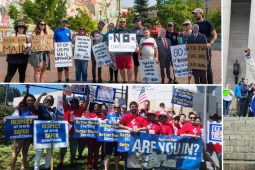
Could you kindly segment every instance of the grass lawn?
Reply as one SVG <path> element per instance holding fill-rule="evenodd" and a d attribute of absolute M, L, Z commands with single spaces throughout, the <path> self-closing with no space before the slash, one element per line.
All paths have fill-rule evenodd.
<path fill-rule="evenodd" d="M 13 150 L 13 145 L 8 146 L 2 145 L 0 145 L 0 169 L 3 170 L 7 170 L 11 169 L 11 157 Z M 28 170 L 33 170 L 34 168 L 34 160 L 36 152 L 36 149 L 33 148 L 33 145 L 30 145 L 30 147 L 28 153 L 26 168 Z M 86 147 L 83 153 L 84 162 L 80 162 L 79 160 L 75 160 L 76 169 L 79 170 L 83 170 L 87 169 L 87 156 L 88 152 Z M 59 162 L 59 148 L 55 148 L 53 154 L 54 164 L 54 168 L 55 170 Z M 63 170 L 70 170 L 69 166 L 70 162 L 68 161 L 70 153 L 68 147 L 68 150 L 65 156 L 63 166 L 64 164 L 64 168 L 61 169 Z M 21 162 L 21 151 L 19 155 L 18 155 L 15 167 L 15 170 L 20 170 Z M 115 170 L 114 159 L 112 156 L 109 168 L 111 170 Z M 99 163 L 101 160 L 99 155 L 99 160 L 98 169 L 102 170 L 104 169 L 104 165 Z M 124 161 L 120 161 L 119 170 L 124 170 Z M 45 162 L 46 149 L 42 155 L 41 162 Z M 39 169 L 43 169 L 43 165 L 41 165 Z M 78 158 L 78 153 L 77 151 L 76 158 Z"/>

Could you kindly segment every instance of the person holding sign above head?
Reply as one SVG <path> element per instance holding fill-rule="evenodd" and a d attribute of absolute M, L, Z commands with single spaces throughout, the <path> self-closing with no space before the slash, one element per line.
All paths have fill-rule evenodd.
<path fill-rule="evenodd" d="M 34 82 L 37 83 L 44 83 L 45 74 L 46 70 L 50 70 L 50 55 L 49 53 L 51 50 L 49 47 L 48 51 L 44 51 L 34 52 L 31 53 L 30 63 L 33 67 L 34 71 Z M 34 31 L 32 34 L 31 39 L 31 43 L 33 40 L 32 36 L 37 35 L 47 35 L 48 33 L 46 29 L 46 25 L 45 21 L 42 20 L 38 21 L 38 22 Z"/>
<path fill-rule="evenodd" d="M 155 39 L 158 49 L 158 59 L 160 64 L 161 78 L 161 83 L 164 84 L 165 73 L 164 70 L 166 69 L 167 78 L 169 79 L 168 83 L 172 83 L 172 80 L 170 76 L 170 63 L 172 59 L 171 54 L 170 45 L 171 47 L 171 42 L 170 40 L 166 38 L 166 30 L 163 28 L 161 28 L 158 34 L 159 34 L 160 39 Z"/>
<path fill-rule="evenodd" d="M 201 44 L 206 46 L 207 42 L 206 38 L 204 34 L 199 33 L 199 26 L 196 24 L 195 23 L 192 27 L 193 33 L 188 37 L 187 42 L 186 48 L 188 49 L 190 44 Z M 208 84 L 207 79 L 207 75 L 206 70 L 192 69 L 192 72 L 195 80 L 195 84 Z M 207 63 L 208 63 L 210 59 L 208 53 L 209 52 L 206 52 L 207 56 Z"/>
<path fill-rule="evenodd" d="M 132 81 L 132 52 L 127 52 L 123 51 L 125 52 L 117 52 L 115 53 L 116 57 L 115 56 L 116 60 L 117 69 L 120 69 L 121 76 L 124 84 L 125 82 L 126 84 L 126 79 L 124 67 L 125 68 L 127 69 L 127 74 L 128 82 L 131 83 Z M 120 28 L 114 33 L 119 34 L 131 34 L 134 32 L 130 31 L 132 30 L 126 29 L 126 19 L 121 17 L 119 26 Z M 135 51 L 136 52 L 140 51 L 139 50 L 138 44 L 137 42 L 137 47 Z"/>
<path fill-rule="evenodd" d="M 105 168 L 105 170 L 108 170 L 111 156 L 112 156 L 113 151 L 114 149 L 115 163 L 115 169 L 118 170 L 119 166 L 120 156 L 119 157 L 119 152 L 117 150 L 118 146 L 118 142 L 106 142 L 106 148 L 105 146 L 106 151 L 105 164 L 104 162 Z M 121 106 L 117 103 L 114 103 L 113 107 L 114 109 L 114 113 L 110 113 L 106 115 L 105 121 L 110 123 L 111 124 L 118 124 L 118 123 L 121 119 L 123 116 L 123 114 L 121 114 L 120 107 Z"/>
<path fill-rule="evenodd" d="M 76 74 L 76 82 L 79 83 L 81 78 L 82 75 L 82 82 L 85 83 L 87 82 L 87 74 L 88 60 L 83 60 L 75 59 L 74 62 L 75 60 Z M 76 36 L 86 36 L 86 30 L 85 26 L 80 26 L 79 29 L 78 34 L 74 34 L 72 38 L 72 44 L 75 44 L 75 40 Z"/>
<path fill-rule="evenodd" d="M 103 27 L 104 29 L 105 23 L 103 21 L 99 21 L 98 26 L 97 25 L 98 30 L 96 30 L 92 31 L 90 35 L 93 41 L 93 45 L 99 44 L 103 42 L 104 42 L 104 34 L 102 33 Z M 92 67 L 92 72 L 93 78 L 92 83 L 96 83 L 96 69 L 97 65 L 93 51 L 91 49 Z M 101 72 L 101 67 L 98 67 L 98 83 L 102 83 Z"/>
<path fill-rule="evenodd" d="M 161 134 L 162 132 L 162 135 L 174 136 L 173 135 L 172 127 L 168 124 L 170 123 L 167 123 L 167 113 L 165 112 L 160 112 L 160 114 L 158 116 L 160 126 L 162 130 Z"/>
<path fill-rule="evenodd" d="M 28 150 L 31 143 L 32 143 L 33 139 L 18 139 L 20 140 L 15 140 L 14 149 L 14 150 L 11 157 L 11 170 L 13 170 L 15 169 L 15 165 L 17 158 L 18 155 L 22 147 L 21 162 L 21 170 L 25 170 L 26 161 L 27 157 Z M 34 107 L 34 103 L 36 100 L 36 99 L 33 95 L 29 94 L 27 94 L 19 104 L 14 112 L 12 116 L 25 116 L 36 115 Z M 7 120 L 7 118 L 5 117 L 3 119 L 5 123 Z"/>
<path fill-rule="evenodd" d="M 156 116 L 155 112 L 153 111 L 155 110 L 149 110 L 147 114 L 147 118 L 144 121 L 143 126 L 146 127 L 147 127 L 147 133 L 159 135 L 162 134 L 162 130 L 159 123 L 155 120 Z"/>
<path fill-rule="evenodd" d="M 92 168 L 97 170 L 97 166 L 99 157 L 99 150 L 102 144 L 103 143 L 94 138 L 86 138 L 86 141 L 88 149 L 88 156 L 87 160 L 88 164 L 88 170 L 92 170 Z M 105 119 L 105 115 L 101 113 L 101 109 L 99 104 L 97 103 L 94 104 L 94 109 L 93 113 L 89 114 L 87 118 L 101 118 L 99 119 L 103 120 Z M 93 167 L 92 164 L 92 158 L 94 160 Z"/>
<path fill-rule="evenodd" d="M 73 98 L 70 102 L 70 105 L 66 99 L 66 96 L 63 91 L 62 97 L 64 110 L 65 114 L 66 119 L 67 117 L 68 124 L 72 126 L 68 133 L 69 135 L 69 144 L 70 148 L 71 160 L 70 168 L 75 170 L 76 169 L 74 163 L 75 156 L 77 149 L 77 147 L 79 140 L 78 138 L 73 138 L 74 131 L 74 127 L 75 117 L 82 117 L 82 115 L 87 109 L 87 107 L 89 103 L 89 95 L 87 95 L 86 101 L 83 105 L 79 106 L 79 102 L 77 98 Z M 66 151 L 67 153 L 67 148 L 60 148 L 60 152 L 59 150 L 60 156 L 60 162 L 57 167 L 59 169 L 63 168 L 63 162 Z M 87 94 L 89 94 L 90 88 L 87 88 Z M 64 84 L 64 88 L 66 87 Z"/>
<path fill-rule="evenodd" d="M 6 62 L 8 63 L 7 74 L 4 80 L 4 82 L 8 83 L 11 82 L 11 81 L 17 70 L 18 70 L 19 74 L 19 79 L 20 83 L 24 83 L 25 81 L 25 76 L 28 60 L 28 56 L 27 54 L 29 50 L 28 46 L 29 46 L 28 42 L 28 38 L 26 35 L 27 27 L 24 22 L 19 22 L 18 25 L 17 25 L 14 27 L 15 33 L 11 33 L 10 37 L 13 37 L 26 36 L 26 40 L 27 42 L 23 44 L 23 47 L 27 49 L 26 50 L 24 53 L 14 54 L 7 54 Z"/>
<path fill-rule="evenodd" d="M 188 114 L 190 115 L 189 116 L 190 122 L 183 125 L 183 127 L 182 127 L 180 132 L 180 136 L 186 136 L 195 137 L 193 138 L 197 139 L 197 136 L 201 136 L 201 128 L 199 127 L 198 126 L 195 121 L 196 119 L 196 114 L 192 112 Z"/>
<path fill-rule="evenodd" d="M 45 96 L 47 95 L 46 91 L 45 93 L 44 91 L 38 98 L 34 104 L 34 107 L 36 112 L 38 116 L 38 120 L 56 120 L 56 116 L 53 109 L 51 107 L 54 103 L 54 99 L 52 95 L 51 95 Z M 35 160 L 34 165 L 34 170 L 39 170 L 41 156 L 44 150 L 44 148 L 41 148 L 36 150 Z M 46 151 L 48 153 L 46 153 L 44 169 L 49 169 L 47 170 L 51 169 L 49 168 L 51 159 L 51 148 L 47 148 Z M 43 101 L 43 105 L 40 105 L 41 97 L 46 96 L 45 99 Z"/>
<path fill-rule="evenodd" d="M 63 18 L 61 22 L 61 27 L 56 29 L 54 33 L 53 39 L 54 41 L 54 43 L 61 42 L 70 42 L 71 40 L 71 31 L 67 28 L 68 22 L 66 18 Z M 57 68 L 58 72 L 58 83 L 60 83 L 62 78 L 62 73 L 64 69 L 65 71 L 66 83 L 69 83 L 69 67 L 59 67 Z M 55 56 L 55 51 L 54 54 Z"/>

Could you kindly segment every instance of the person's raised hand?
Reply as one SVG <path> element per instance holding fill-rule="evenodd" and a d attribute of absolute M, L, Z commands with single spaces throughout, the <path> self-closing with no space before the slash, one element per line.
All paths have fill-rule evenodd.
<path fill-rule="evenodd" d="M 46 96 L 47 94 L 48 93 L 44 92 L 43 91 L 42 96 Z"/>

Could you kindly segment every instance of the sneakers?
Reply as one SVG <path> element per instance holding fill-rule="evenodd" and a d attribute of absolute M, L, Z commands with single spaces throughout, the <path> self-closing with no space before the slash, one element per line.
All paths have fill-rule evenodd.
<path fill-rule="evenodd" d="M 70 167 L 72 170 L 76 170 L 76 168 L 73 162 L 72 164 L 71 162 Z"/>
<path fill-rule="evenodd" d="M 226 117 L 229 117 L 229 115 L 226 115 Z"/>
<path fill-rule="evenodd" d="M 173 79 L 169 78 L 168 84 L 172 84 L 172 80 Z"/>
<path fill-rule="evenodd" d="M 57 169 L 62 169 L 63 168 L 63 164 L 61 163 L 59 163 L 57 167 Z"/>
<path fill-rule="evenodd" d="M 174 84 L 178 84 L 178 81 L 175 79 L 173 83 Z"/>
<path fill-rule="evenodd" d="M 119 81 L 117 80 L 115 80 L 115 83 L 119 83 Z"/>

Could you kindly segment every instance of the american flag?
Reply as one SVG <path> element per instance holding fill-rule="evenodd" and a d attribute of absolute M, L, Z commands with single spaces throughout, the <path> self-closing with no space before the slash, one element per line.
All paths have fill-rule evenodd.
<path fill-rule="evenodd" d="M 144 85 L 141 89 L 140 93 L 138 97 L 138 103 L 137 101 L 138 105 L 142 103 L 146 100 L 147 100 L 147 97 L 145 88 Z"/>

